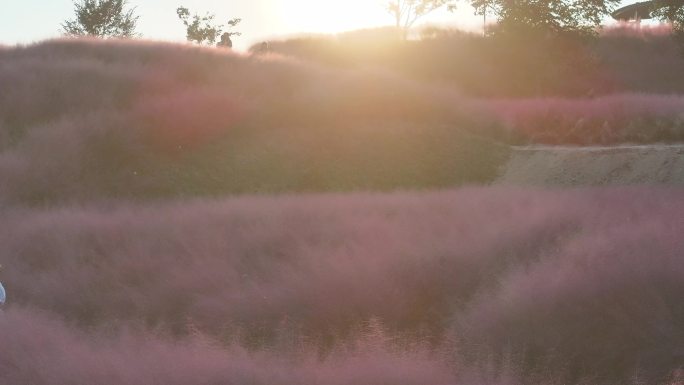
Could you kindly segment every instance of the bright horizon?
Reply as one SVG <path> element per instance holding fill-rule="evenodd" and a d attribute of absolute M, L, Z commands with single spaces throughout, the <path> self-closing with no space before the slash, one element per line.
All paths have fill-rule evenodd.
<path fill-rule="evenodd" d="M 243 49 L 262 40 L 301 34 L 330 34 L 359 29 L 393 25 L 392 17 L 385 11 L 382 0 L 236 0 L 232 1 L 204 0 L 170 2 L 166 0 L 129 0 L 130 5 L 136 7 L 136 13 L 139 17 L 138 30 L 144 39 L 159 40 L 185 41 L 185 31 L 175 12 L 178 6 L 186 6 L 194 13 L 214 13 L 218 22 L 237 17 L 244 19 L 236 30 L 242 32 L 242 36 L 235 39 L 236 48 Z M 73 2 L 69 0 L 50 0 L 48 5 L 44 0 L 26 0 L 5 5 L 0 18 L 0 43 L 8 45 L 29 43 L 60 36 L 61 23 L 67 19 L 73 18 Z M 464 5 L 456 12 L 450 13 L 445 10 L 437 11 L 420 21 L 471 29 L 479 28 L 480 18 L 474 15 L 471 7 Z"/>
<path fill-rule="evenodd" d="M 136 7 L 136 13 L 139 17 L 138 30 L 144 39 L 175 41 L 185 41 L 185 31 L 175 12 L 177 7 L 183 5 L 198 13 L 215 13 L 218 23 L 237 17 L 244 19 L 236 30 L 244 34 L 234 40 L 236 48 L 242 50 L 259 41 L 306 34 L 332 34 L 346 31 L 392 25 L 394 21 L 384 8 L 385 0 L 235 0 L 231 1 L 203 0 L 171 2 L 167 0 L 129 0 L 130 5 Z M 3 5 L 3 11 L 0 15 L 0 45 L 25 44 L 61 36 L 61 24 L 64 20 L 73 18 L 73 0 L 24 0 Z M 444 9 L 436 11 L 419 21 L 416 26 L 432 24 L 474 31 L 481 30 L 481 16 L 474 15 L 473 9 L 463 2 L 454 13 Z M 625 5 L 636 1 L 623 1 Z"/>

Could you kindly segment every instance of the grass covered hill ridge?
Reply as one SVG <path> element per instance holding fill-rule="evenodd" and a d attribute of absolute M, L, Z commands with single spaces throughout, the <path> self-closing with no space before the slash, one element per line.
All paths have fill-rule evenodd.
<path fill-rule="evenodd" d="M 608 145 L 624 143 L 672 143 L 684 140 L 684 97 L 634 85 L 612 93 L 580 98 L 559 92 L 555 95 L 515 98 L 503 92 L 484 97 L 469 92 L 460 86 L 399 68 L 411 61 L 379 62 L 336 44 L 330 46 L 358 61 L 354 65 L 342 66 L 286 52 L 263 55 L 249 55 L 168 43 L 82 40 L 55 40 L 27 46 L 5 47 L 0 52 L 0 98 L 0 180 L 0 202 L 38 204 L 124 198 L 134 200 L 186 196 L 219 196 L 234 194 L 445 188 L 493 181 L 509 154 L 505 144 L 531 144 Z M 426 50 L 424 62 L 434 66 L 446 52 L 458 49 L 460 42 L 479 38 L 445 36 L 409 43 L 400 50 L 416 55 L 434 44 L 443 44 L 443 50 Z M 618 47 L 631 42 L 640 47 L 642 37 L 616 33 L 599 41 L 604 51 L 624 52 Z M 674 55 L 648 55 L 663 66 L 674 65 Z M 505 69 L 502 61 L 482 56 L 488 67 Z M 476 56 L 451 57 L 454 66 L 465 65 Z M 487 82 L 485 74 L 474 74 L 471 81 Z M 666 34 L 646 36 L 665 44 Z M 528 76 L 538 69 L 527 66 Z"/>
<path fill-rule="evenodd" d="M 460 97 L 446 90 L 373 70 L 350 71 L 331 69 L 286 58 L 248 56 L 210 49 L 162 43 L 74 40 L 59 40 L 0 51 L 0 84 L 5 91 L 0 96 L 0 180 L 0 200 L 34 204 L 116 198 L 144 198 L 197 195 L 204 196 L 247 193 L 443 187 L 491 180 L 506 155 L 506 150 L 464 133 L 479 118 L 465 113 Z"/>

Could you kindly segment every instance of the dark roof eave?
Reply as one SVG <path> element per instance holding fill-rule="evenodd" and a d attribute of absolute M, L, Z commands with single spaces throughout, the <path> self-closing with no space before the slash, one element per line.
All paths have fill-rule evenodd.
<path fill-rule="evenodd" d="M 635 16 L 641 19 L 648 19 L 652 18 L 652 12 L 655 10 L 666 7 L 680 7 L 684 6 L 684 0 L 653 0 L 649 1 L 640 2 L 623 7 L 613 12 L 611 15 L 615 20 L 631 20 L 635 19 Z"/>
<path fill-rule="evenodd" d="M 647 1 L 633 4 L 623 7 L 613 12 L 611 15 L 615 20 L 632 20 L 636 18 L 641 19 L 650 19 L 652 10 L 655 8 L 655 1 Z"/>

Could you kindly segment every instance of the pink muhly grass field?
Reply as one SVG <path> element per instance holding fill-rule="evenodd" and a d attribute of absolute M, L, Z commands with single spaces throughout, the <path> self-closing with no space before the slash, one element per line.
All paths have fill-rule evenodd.
<path fill-rule="evenodd" d="M 587 99 L 550 98 L 515 100 L 500 100 L 483 102 L 484 108 L 493 110 L 494 114 L 500 118 L 509 133 L 520 136 L 533 143 L 558 144 L 603 144 L 631 142 L 641 143 L 655 141 L 668 142 L 684 140 L 684 96 L 674 95 L 631 94 L 617 94 Z"/>
<path fill-rule="evenodd" d="M 519 381 L 544 378 L 566 381 L 631 378 L 636 370 L 651 381 L 665 380 L 681 365 L 682 307 L 684 261 L 681 257 L 684 205 L 680 189 L 628 188 L 551 191 L 498 188 L 472 188 L 452 192 L 289 196 L 139 205 L 119 204 L 42 210 L 7 209 L 0 220 L 0 250 L 6 270 L 13 272 L 3 278 L 14 305 L 0 322 L 25 323 L 20 319 L 36 317 L 34 325 L 0 327 L 0 340 L 11 339 L 13 346 L 0 358 L 4 383 L 43 382 L 57 369 L 65 376 L 99 376 L 131 360 L 132 371 L 141 370 L 137 359 L 185 361 L 171 371 L 194 373 L 250 373 L 264 354 L 278 363 L 255 375 L 257 383 L 267 383 L 272 375 L 317 384 L 316 376 L 335 377 L 340 384 L 391 382 L 402 377 L 409 383 L 450 383 L 455 378 L 481 373 L 515 378 Z M 35 337 L 55 328 L 46 338 L 56 345 L 75 344 L 74 351 L 59 356 L 70 365 L 86 356 L 104 366 L 73 372 L 47 365 L 53 358 L 33 360 L 19 354 L 37 349 Z M 239 368 L 223 345 L 250 351 Z M 368 343 L 383 349 L 361 354 L 358 349 Z M 17 361 L 26 366 L 41 365 L 40 371 L 15 369 Z M 187 354 L 208 359 L 186 361 L 180 358 Z M 125 338 L 127 331 L 153 336 Z M 211 345 L 192 345 L 197 337 Z M 344 350 L 349 358 L 335 365 Z M 86 335 L 71 329 L 87 329 Z"/>
<path fill-rule="evenodd" d="M 595 144 L 679 142 L 684 138 L 684 99 L 641 71 L 632 84 L 618 76 L 614 93 L 554 94 L 556 85 L 539 82 L 541 97 L 517 86 L 512 76 L 505 92 L 488 97 L 420 76 L 421 67 L 402 72 L 382 65 L 339 65 L 272 54 L 260 57 L 173 44 L 117 41 L 59 40 L 29 46 L 0 48 L 0 88 L 12 92 L 0 92 L 0 256 L 9 304 L 0 315 L 0 384 L 295 384 L 370 385 L 679 383 L 684 359 L 684 195 L 681 188 L 651 187 L 551 190 L 487 186 L 508 158 L 510 144 Z M 647 39 L 672 49 L 665 35 L 605 35 L 596 48 L 618 74 L 631 72 L 621 46 L 636 45 L 640 53 Z M 404 53 L 465 54 L 440 48 L 458 38 L 476 47 L 476 37 L 449 37 L 400 45 Z M 669 50 L 667 55 L 651 55 L 653 68 L 680 68 Z M 390 50 L 378 53 L 380 62 L 397 53 Z"/>

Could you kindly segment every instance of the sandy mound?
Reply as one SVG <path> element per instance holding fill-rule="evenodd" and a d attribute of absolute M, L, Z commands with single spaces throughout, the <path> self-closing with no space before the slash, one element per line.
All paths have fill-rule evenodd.
<path fill-rule="evenodd" d="M 509 161 L 503 168 L 497 183 L 501 184 L 557 186 L 596 185 L 665 184 L 672 185 L 684 185 L 684 145 L 648 145 L 642 146 L 593 147 L 559 147 L 549 146 L 515 147 Z"/>

